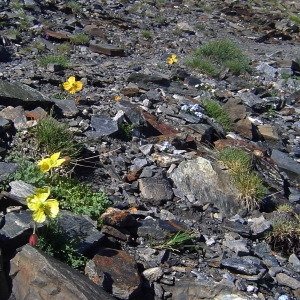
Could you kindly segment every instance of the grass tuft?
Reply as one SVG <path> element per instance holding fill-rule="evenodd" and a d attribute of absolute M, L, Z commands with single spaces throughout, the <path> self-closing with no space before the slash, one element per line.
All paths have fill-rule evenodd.
<path fill-rule="evenodd" d="M 206 44 L 196 49 L 192 54 L 191 58 L 187 61 L 187 65 L 199 70 L 211 76 L 215 77 L 220 74 L 220 70 L 227 68 L 234 74 L 238 75 L 246 71 L 250 71 L 249 60 L 245 55 L 238 45 L 228 40 L 222 40 L 218 41 L 213 41 Z"/>
<path fill-rule="evenodd" d="M 47 55 L 49 56 L 45 56 L 39 59 L 39 64 L 43 67 L 47 67 L 48 64 L 52 63 L 56 63 L 60 65 L 63 69 L 66 69 L 68 67 L 68 63 L 69 61 L 67 57 L 63 55 Z"/>

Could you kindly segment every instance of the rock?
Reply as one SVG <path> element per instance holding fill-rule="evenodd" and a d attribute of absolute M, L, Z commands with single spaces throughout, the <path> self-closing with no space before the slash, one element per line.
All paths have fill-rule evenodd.
<path fill-rule="evenodd" d="M 28 127 L 24 108 L 20 106 L 14 107 L 9 106 L 1 111 L 0 112 L 0 116 L 2 116 L 4 118 L 13 122 L 15 128 L 18 129 L 23 129 Z"/>
<path fill-rule="evenodd" d="M 197 159 L 189 161 L 181 162 L 177 168 L 169 175 L 178 189 L 185 195 L 193 194 L 196 200 L 199 200 L 202 205 L 208 202 L 212 204 L 223 213 L 229 215 L 233 215 L 237 213 L 239 206 L 237 199 L 238 193 L 237 189 L 233 186 L 228 175 L 209 161 L 199 156 Z"/>
<path fill-rule="evenodd" d="M 38 91 L 32 88 L 27 85 L 17 82 L 11 82 L 0 80 L 0 104 L 5 105 L 9 100 L 10 105 L 16 106 L 21 105 L 25 108 L 33 105 L 38 105 L 44 108 L 48 108 L 52 106 L 53 102 L 47 97 Z"/>
<path fill-rule="evenodd" d="M 250 226 L 243 224 L 242 224 L 239 222 L 232 221 L 225 219 L 222 225 L 223 228 L 228 230 L 239 234 L 244 237 L 250 237 L 251 233 L 251 231 Z"/>
<path fill-rule="evenodd" d="M 92 43 L 89 45 L 89 49 L 94 52 L 107 55 L 110 56 L 123 56 L 125 55 L 124 50 L 116 46 L 108 44 L 96 44 Z"/>
<path fill-rule="evenodd" d="M 156 268 L 151 268 L 144 270 L 142 274 L 144 278 L 151 282 L 157 281 L 162 277 L 163 273 L 163 271 L 161 267 L 154 267 Z"/>
<path fill-rule="evenodd" d="M 13 293 L 17 299 L 21 299 L 32 298 L 44 300 L 49 299 L 49 297 L 55 297 L 55 299 L 93 300 L 94 299 L 115 299 L 86 277 L 77 271 L 34 248 L 26 244 L 16 255 L 11 261 L 10 268 L 10 275 L 12 279 Z"/>
<path fill-rule="evenodd" d="M 75 104 L 75 101 L 71 100 L 65 100 L 53 99 L 53 101 L 57 107 L 58 107 L 62 114 L 64 116 L 68 118 L 75 117 L 79 112 L 79 111 Z"/>
<path fill-rule="evenodd" d="M 258 126 L 258 130 L 263 137 L 267 140 L 272 140 L 279 141 L 280 138 L 278 133 L 276 127 L 275 127 L 270 124 L 263 124 L 265 125 L 260 125 Z"/>
<path fill-rule="evenodd" d="M 169 182 L 166 178 L 160 177 L 152 177 L 150 178 L 142 178 L 138 179 L 139 187 L 141 194 L 142 197 L 146 199 L 151 200 L 155 202 L 159 202 L 171 200 L 173 197 L 173 193 L 172 188 Z"/>
<path fill-rule="evenodd" d="M 118 130 L 118 126 L 117 122 L 110 119 L 110 118 L 103 115 L 99 115 L 97 116 L 92 116 L 91 119 L 91 127 L 95 130 L 93 131 L 86 131 L 85 134 L 89 137 L 101 137 L 106 135 L 110 135 L 117 132 Z"/>
<path fill-rule="evenodd" d="M 253 238 L 258 238 L 262 236 L 268 231 L 271 229 L 271 223 L 265 219 L 263 215 L 259 216 L 261 217 L 256 218 L 252 218 L 251 221 L 250 226 Z"/>
<path fill-rule="evenodd" d="M 131 215 L 129 211 L 122 210 L 115 208 L 110 207 L 101 216 L 102 219 L 104 224 L 109 225 L 115 227 L 133 227 L 137 225 L 135 218 Z"/>
<path fill-rule="evenodd" d="M 292 289 L 297 290 L 295 289 L 300 289 L 300 281 L 283 273 L 279 273 L 275 275 L 278 282 L 278 284 L 289 287 Z"/>
<path fill-rule="evenodd" d="M 85 270 L 86 275 L 94 282 L 120 299 L 131 299 L 138 293 L 141 286 L 141 281 L 135 260 L 129 255 L 123 251 L 114 249 L 102 248 L 87 264 Z"/>
<path fill-rule="evenodd" d="M 0 45 L 0 61 L 2 62 L 6 62 L 10 60 L 11 55 L 4 46 Z"/>
<path fill-rule="evenodd" d="M 244 257 L 230 258 L 226 259 L 222 259 L 221 264 L 221 266 L 226 268 L 230 270 L 235 273 L 249 275 L 258 275 L 263 269 L 263 268 L 260 264 L 260 260 L 252 256 L 242 256 Z"/>

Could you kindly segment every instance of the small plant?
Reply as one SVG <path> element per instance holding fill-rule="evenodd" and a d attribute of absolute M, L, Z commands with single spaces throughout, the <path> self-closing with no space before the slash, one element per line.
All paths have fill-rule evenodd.
<path fill-rule="evenodd" d="M 61 227 L 57 219 L 53 219 L 48 222 L 46 229 L 45 229 L 39 233 L 39 238 L 36 246 L 40 249 L 46 253 L 67 264 L 73 268 L 82 271 L 88 259 L 77 251 L 77 247 L 78 241 L 75 239 L 69 240 L 66 234 Z"/>
<path fill-rule="evenodd" d="M 187 65 L 200 70 L 214 77 L 219 74 L 220 69 L 228 68 L 234 74 L 238 75 L 246 71 L 250 71 L 249 60 L 244 54 L 240 48 L 234 43 L 228 40 L 222 40 L 210 42 L 200 47 L 194 51 L 191 58 L 187 61 Z"/>
<path fill-rule="evenodd" d="M 272 222 L 272 230 L 266 234 L 266 240 L 272 247 L 275 251 L 282 251 L 283 255 L 289 255 L 297 251 L 299 246 L 300 238 L 300 219 L 298 215 L 293 212 L 280 211 L 274 213 L 280 213 L 276 217 Z"/>
<path fill-rule="evenodd" d="M 142 36 L 147 39 L 150 39 L 152 36 L 151 32 L 147 30 L 143 30 L 142 32 Z"/>
<path fill-rule="evenodd" d="M 41 58 L 40 57 L 39 64 L 43 67 L 47 67 L 48 64 L 53 63 L 57 64 L 61 66 L 61 68 L 65 69 L 68 67 L 68 63 L 69 61 L 67 57 L 63 55 L 47 55 L 49 56 L 45 56 Z"/>
<path fill-rule="evenodd" d="M 123 123 L 118 124 L 119 132 L 120 137 L 124 139 L 125 140 L 131 140 L 132 138 L 132 131 L 134 127 L 134 125 L 126 122 L 121 122 Z"/>
<path fill-rule="evenodd" d="M 77 13 L 77 14 L 82 12 L 82 8 L 80 4 L 80 3 L 77 2 L 79 1 L 69 1 L 66 3 L 66 7 L 72 10 L 73 13 Z"/>
<path fill-rule="evenodd" d="M 197 234 L 185 231 L 186 232 L 179 231 L 175 234 L 168 240 L 167 241 L 157 245 L 151 246 L 152 248 L 161 250 L 164 249 L 168 249 L 170 250 L 179 252 L 181 248 L 188 247 L 196 247 L 196 244 L 191 244 L 192 242 L 191 240 L 196 237 L 197 237 Z"/>
<path fill-rule="evenodd" d="M 232 130 L 232 123 L 230 118 L 228 114 L 227 114 L 219 103 L 213 100 L 207 99 L 203 99 L 202 102 L 203 105 L 207 114 L 211 117 L 215 119 L 226 131 L 228 131 Z"/>
<path fill-rule="evenodd" d="M 50 115 L 39 119 L 37 125 L 31 129 L 37 141 L 38 148 L 48 155 L 52 153 L 61 152 L 63 156 L 69 156 L 72 158 L 76 157 L 80 151 L 81 146 L 75 143 L 73 138 L 73 134 L 68 130 L 67 124 L 61 123 L 59 122 Z"/>
<path fill-rule="evenodd" d="M 57 49 L 57 52 L 63 55 L 67 55 L 71 50 L 71 46 L 69 42 L 65 42 L 61 44 L 60 44 Z"/>
<path fill-rule="evenodd" d="M 56 99 L 65 100 L 67 99 L 66 95 L 62 93 L 57 93 L 52 96 L 52 97 Z"/>
<path fill-rule="evenodd" d="M 79 45 L 86 45 L 88 44 L 90 39 L 88 35 L 80 33 L 78 34 L 74 34 L 76 35 L 71 36 L 70 41 L 72 44 Z"/>
<path fill-rule="evenodd" d="M 219 152 L 219 160 L 223 163 L 228 167 L 233 178 L 234 183 L 240 192 L 240 198 L 243 203 L 245 203 L 248 209 L 255 209 L 258 205 L 258 201 L 265 195 L 266 191 L 259 176 L 252 170 L 252 163 L 251 159 L 244 151 L 233 148 L 227 148 Z"/>

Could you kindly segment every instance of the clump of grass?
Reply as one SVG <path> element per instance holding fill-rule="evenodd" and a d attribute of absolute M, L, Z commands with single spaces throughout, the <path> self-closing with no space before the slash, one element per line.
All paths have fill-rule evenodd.
<path fill-rule="evenodd" d="M 118 124 L 119 131 L 119 135 L 121 139 L 126 140 L 131 140 L 132 138 L 132 131 L 134 127 L 134 125 L 126 122 L 121 122 L 123 123 Z"/>
<path fill-rule="evenodd" d="M 289 211 L 282 211 L 277 210 L 277 215 L 275 215 L 275 219 L 271 222 L 272 226 L 272 230 L 268 232 L 266 236 L 266 240 L 271 246 L 274 251 L 281 251 L 283 255 L 289 255 L 298 251 L 299 251 L 300 233 L 300 217 L 293 212 Z"/>
<path fill-rule="evenodd" d="M 147 30 L 143 30 L 142 32 L 142 36 L 147 39 L 150 39 L 152 36 L 151 32 Z"/>
<path fill-rule="evenodd" d="M 216 77 L 222 69 L 228 68 L 233 74 L 238 75 L 246 71 L 250 71 L 249 60 L 245 55 L 238 45 L 228 40 L 221 40 L 219 41 L 213 41 L 206 44 L 196 49 L 192 54 L 191 58 L 187 61 L 187 65 L 199 70 L 211 76 Z"/>
<path fill-rule="evenodd" d="M 80 33 L 78 34 L 76 34 L 71 37 L 70 40 L 71 43 L 77 45 L 86 45 L 88 44 L 90 39 L 88 35 Z"/>
<path fill-rule="evenodd" d="M 202 101 L 202 105 L 203 105 L 208 115 L 209 116 L 213 118 L 227 131 L 233 130 L 232 129 L 232 124 L 231 120 L 229 116 L 224 110 L 220 104 L 216 101 L 209 99 L 203 99 Z"/>
<path fill-rule="evenodd" d="M 68 63 L 69 61 L 67 57 L 63 55 L 47 55 L 49 56 L 45 56 L 41 58 L 40 57 L 39 64 L 43 67 L 47 67 L 47 65 L 51 63 L 55 63 L 61 66 L 61 68 L 65 69 L 68 67 Z"/>
<path fill-rule="evenodd" d="M 52 155 L 53 153 L 60 152 L 62 156 L 69 156 L 73 158 L 79 154 L 81 146 L 74 142 L 73 134 L 68 130 L 68 125 L 63 123 L 59 122 L 50 115 L 39 119 L 36 126 L 31 129 L 37 141 L 38 147 L 40 150 L 48 155 Z"/>
<path fill-rule="evenodd" d="M 178 232 L 171 237 L 171 238 L 164 242 L 160 244 L 152 246 L 152 248 L 162 250 L 162 249 L 166 249 L 179 252 L 179 249 L 186 247 L 196 247 L 196 244 L 193 244 L 191 240 L 197 236 L 197 234 L 185 231 L 178 231 Z"/>
<path fill-rule="evenodd" d="M 82 12 L 82 8 L 80 3 L 77 2 L 79 1 L 69 1 L 66 3 L 66 7 L 72 10 L 73 13 L 80 13 Z"/>
<path fill-rule="evenodd" d="M 251 159 L 244 151 L 228 147 L 225 149 L 220 151 L 219 156 L 219 160 L 228 167 L 232 176 L 234 182 L 240 193 L 239 199 L 246 205 L 249 210 L 251 210 L 258 207 L 259 200 L 265 196 L 266 190 L 264 186 L 260 177 L 253 171 L 252 167 L 252 163 Z"/>
<path fill-rule="evenodd" d="M 59 54 L 66 55 L 71 51 L 71 44 L 69 42 L 65 42 L 61 44 L 60 44 L 57 49 L 57 51 Z"/>

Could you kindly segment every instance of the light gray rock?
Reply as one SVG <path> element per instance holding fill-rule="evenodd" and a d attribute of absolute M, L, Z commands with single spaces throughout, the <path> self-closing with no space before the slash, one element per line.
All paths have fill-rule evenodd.
<path fill-rule="evenodd" d="M 218 167 L 202 157 L 199 157 L 194 160 L 181 162 L 177 168 L 170 175 L 170 176 L 177 188 L 185 195 L 192 194 L 195 196 L 196 200 L 199 200 L 202 204 L 211 203 L 223 213 L 230 216 L 235 214 L 239 211 L 240 206 L 237 200 L 239 192 L 233 184 L 228 174 L 223 171 Z"/>
<path fill-rule="evenodd" d="M 252 218 L 251 221 L 250 226 L 252 233 L 253 238 L 257 238 L 262 236 L 263 235 L 268 231 L 271 229 L 271 223 L 267 220 L 265 219 L 263 215 L 259 216 L 261 217 L 256 218 Z"/>
<path fill-rule="evenodd" d="M 97 116 L 92 116 L 91 119 L 91 127 L 96 131 L 88 131 L 84 133 L 89 137 L 100 137 L 110 135 L 117 132 L 118 130 L 118 126 L 117 122 L 104 115 L 101 115 Z"/>
<path fill-rule="evenodd" d="M 12 163 L 0 162 L 0 181 L 4 180 L 7 176 L 13 173 L 17 170 L 18 166 L 16 163 Z"/>
<path fill-rule="evenodd" d="M 300 281 L 284 273 L 279 273 L 275 275 L 278 282 L 278 284 L 289 287 L 294 290 L 299 289 L 300 289 Z"/>

